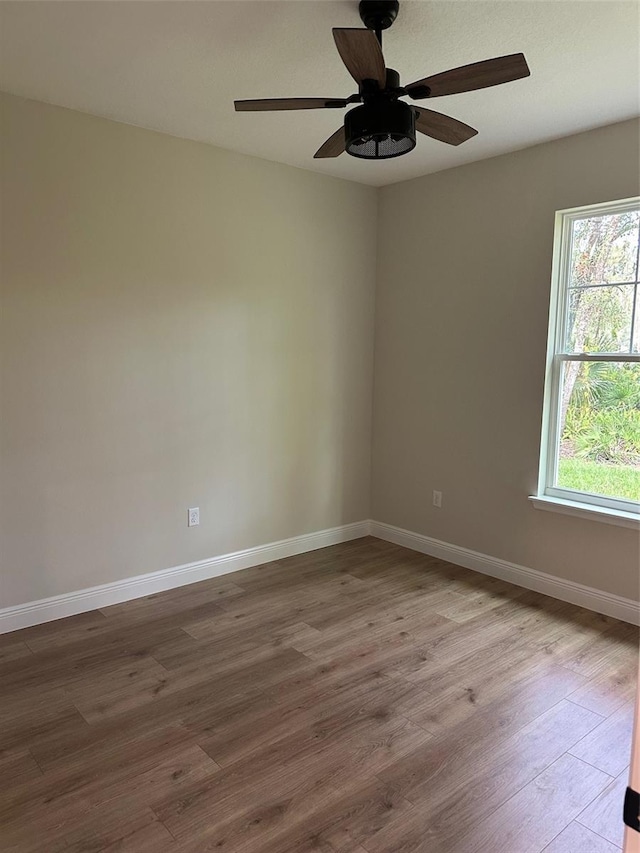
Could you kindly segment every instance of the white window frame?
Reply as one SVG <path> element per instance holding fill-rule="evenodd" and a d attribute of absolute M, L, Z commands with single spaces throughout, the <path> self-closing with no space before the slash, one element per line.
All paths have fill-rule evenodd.
<path fill-rule="evenodd" d="M 563 366 L 566 361 L 600 361 L 640 363 L 640 353 L 616 353 L 576 354 L 568 353 L 565 346 L 566 334 L 569 271 L 573 222 L 581 219 L 640 210 L 640 196 L 624 200 L 557 211 L 555 221 L 552 274 L 542 427 L 538 493 L 530 498 L 538 508 L 550 509 L 632 527 L 640 527 L 640 504 L 631 500 L 610 498 L 599 495 L 554 486 L 557 472 L 559 433 L 559 411 Z M 634 308 L 640 297 L 640 286 L 636 281 Z M 631 340 L 634 331 L 632 325 Z"/>

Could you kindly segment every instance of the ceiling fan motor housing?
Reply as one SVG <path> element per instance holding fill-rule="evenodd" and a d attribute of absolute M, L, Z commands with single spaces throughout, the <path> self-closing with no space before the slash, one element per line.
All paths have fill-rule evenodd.
<path fill-rule="evenodd" d="M 346 151 L 353 156 L 366 159 L 385 159 L 400 156 L 413 150 L 416 144 L 415 111 L 407 104 L 398 100 L 385 100 L 372 103 L 367 103 L 348 112 L 345 117 L 345 129 Z"/>

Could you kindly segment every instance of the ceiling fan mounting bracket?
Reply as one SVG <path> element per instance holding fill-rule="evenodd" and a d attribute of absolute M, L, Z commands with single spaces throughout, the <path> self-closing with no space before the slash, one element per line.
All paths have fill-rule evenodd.
<path fill-rule="evenodd" d="M 390 27 L 396 19 L 399 8 L 399 4 L 398 0 L 362 0 L 359 4 L 359 14 L 366 28 L 379 32 Z"/>

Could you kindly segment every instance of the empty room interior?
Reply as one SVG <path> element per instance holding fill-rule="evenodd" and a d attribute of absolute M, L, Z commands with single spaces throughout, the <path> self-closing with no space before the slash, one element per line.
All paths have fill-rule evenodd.
<path fill-rule="evenodd" d="M 634 751 L 640 612 L 640 5 L 626 0 L 429 0 L 1 1 L 0 16 L 0 852 L 5 853 L 627 853 L 640 850 L 640 747 Z"/>

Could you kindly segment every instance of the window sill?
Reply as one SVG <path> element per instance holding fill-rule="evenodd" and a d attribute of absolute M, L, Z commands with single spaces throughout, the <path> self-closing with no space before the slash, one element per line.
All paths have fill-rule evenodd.
<path fill-rule="evenodd" d="M 640 516 L 633 513 L 610 509 L 589 504 L 577 502 L 546 496 L 530 496 L 529 499 L 536 509 L 556 512 L 629 528 L 640 530 Z"/>

